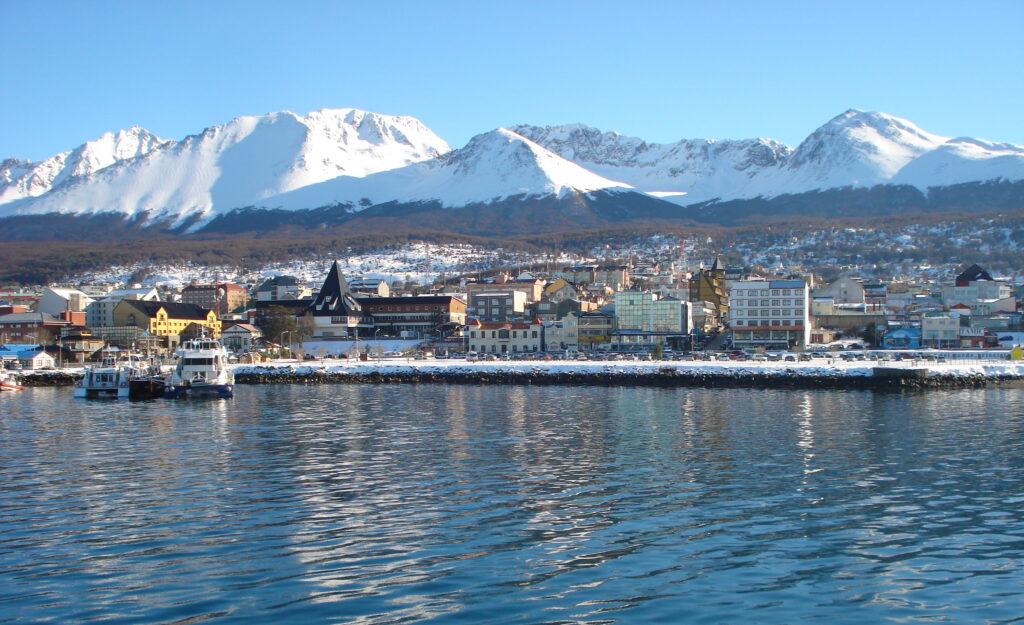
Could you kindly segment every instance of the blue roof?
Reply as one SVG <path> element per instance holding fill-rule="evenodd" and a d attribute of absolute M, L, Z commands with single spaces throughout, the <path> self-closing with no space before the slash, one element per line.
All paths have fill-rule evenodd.
<path fill-rule="evenodd" d="M 802 280 L 773 280 L 769 282 L 769 288 L 804 288 L 807 284 Z"/>

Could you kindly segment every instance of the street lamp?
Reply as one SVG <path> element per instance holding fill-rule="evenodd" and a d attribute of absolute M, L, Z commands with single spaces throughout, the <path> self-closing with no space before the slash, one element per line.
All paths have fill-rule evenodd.
<path fill-rule="evenodd" d="M 282 331 L 281 336 L 280 335 L 282 348 L 284 347 L 284 337 L 285 335 L 289 335 L 289 344 L 290 342 L 290 336 L 292 332 L 290 331 Z M 290 344 L 288 348 L 289 353 L 289 357 L 291 355 L 291 351 Z"/>

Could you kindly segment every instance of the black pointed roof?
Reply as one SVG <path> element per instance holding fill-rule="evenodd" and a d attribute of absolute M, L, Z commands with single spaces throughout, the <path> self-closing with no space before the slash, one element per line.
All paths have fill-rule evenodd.
<path fill-rule="evenodd" d="M 985 269 L 974 263 L 956 278 L 956 282 L 957 284 L 975 281 L 993 281 L 992 277 Z"/>
<path fill-rule="evenodd" d="M 725 266 L 721 261 L 719 256 L 716 256 L 714 261 L 710 269 L 712 271 L 725 271 Z"/>
<path fill-rule="evenodd" d="M 319 292 L 314 299 L 310 307 L 314 315 L 321 316 L 362 316 L 362 308 L 351 292 L 347 283 L 339 268 L 336 260 L 332 265 L 324 282 Z"/>

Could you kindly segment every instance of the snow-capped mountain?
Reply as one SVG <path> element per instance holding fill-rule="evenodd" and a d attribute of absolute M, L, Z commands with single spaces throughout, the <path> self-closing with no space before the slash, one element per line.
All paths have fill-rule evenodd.
<path fill-rule="evenodd" d="M 731 140 L 719 141 L 700 139 L 689 139 L 667 144 L 658 144 L 578 124 L 562 126 L 539 127 L 526 125 L 514 126 L 513 130 L 571 161 L 609 178 L 624 181 L 638 189 L 658 197 L 671 198 L 680 203 L 688 204 L 728 195 L 738 188 L 747 188 L 753 178 L 785 161 L 793 149 L 772 139 Z"/>
<path fill-rule="evenodd" d="M 50 214 L 128 217 L 133 226 L 159 224 L 240 231 L 256 224 L 334 227 L 348 219 L 389 220 L 387 227 L 407 227 L 413 211 L 437 229 L 449 228 L 453 219 L 476 220 L 472 212 L 488 206 L 490 228 L 530 226 L 557 228 L 633 220 L 682 219 L 735 223 L 786 214 L 831 217 L 950 210 L 996 210 L 1024 208 L 1024 147 L 969 138 L 950 138 L 928 133 L 911 122 L 882 113 L 849 110 L 822 125 L 794 149 L 772 139 L 720 140 L 690 139 L 661 145 L 577 124 L 543 127 L 524 125 L 479 134 L 455 151 L 418 120 L 349 109 L 326 109 L 301 116 L 287 111 L 239 118 L 178 141 L 165 141 L 138 127 L 111 134 L 37 164 L 6 159 L 0 166 L 0 217 Z M 52 227 L 20 222 L 18 236 Z"/>
<path fill-rule="evenodd" d="M 1024 180 L 1024 147 L 1007 144 L 997 144 L 977 139 L 952 139 L 928 133 L 911 122 L 887 114 L 850 109 L 821 126 L 794 149 L 771 139 L 736 141 L 689 140 L 668 144 L 651 144 L 637 139 L 578 125 L 546 127 L 517 126 L 513 129 L 560 155 L 605 176 L 631 184 L 639 190 L 683 204 L 708 201 L 775 196 L 844 187 L 870 187 L 880 184 L 910 184 L 923 190 L 967 181 Z"/>
<path fill-rule="evenodd" d="M 882 113 L 848 110 L 816 130 L 800 144 L 783 165 L 779 176 L 774 180 L 775 188 L 765 188 L 765 195 L 849 186 L 868 187 L 888 182 L 913 160 L 943 145 L 949 139 L 926 132 L 911 122 Z"/>
<path fill-rule="evenodd" d="M 38 163 L 10 158 L 0 163 L 0 204 L 23 198 L 40 196 L 70 179 L 91 174 L 115 163 L 126 161 L 143 155 L 169 142 L 158 137 L 143 128 L 137 126 L 115 133 L 108 132 L 95 140 L 87 142 L 72 150 L 60 153 Z"/>
<path fill-rule="evenodd" d="M 291 210 L 348 204 L 354 210 L 386 202 L 436 202 L 445 207 L 458 207 L 480 203 L 492 203 L 511 197 L 563 196 L 567 192 L 588 192 L 600 189 L 627 189 L 629 185 L 602 177 L 561 157 L 508 129 L 501 128 L 472 138 L 466 146 L 430 160 L 360 178 L 343 176 L 265 199 L 259 207 Z"/>
<path fill-rule="evenodd" d="M 38 197 L 12 202 L 0 208 L 5 214 L 74 213 L 120 213 L 131 217 L 145 212 L 150 220 L 162 219 L 180 222 L 187 218 L 207 216 L 260 202 L 264 198 L 339 176 L 359 177 L 435 157 L 451 148 L 415 118 L 390 116 L 350 109 L 324 110 L 300 116 L 290 112 L 241 117 L 176 142 L 167 142 L 141 155 L 67 180 Z"/>

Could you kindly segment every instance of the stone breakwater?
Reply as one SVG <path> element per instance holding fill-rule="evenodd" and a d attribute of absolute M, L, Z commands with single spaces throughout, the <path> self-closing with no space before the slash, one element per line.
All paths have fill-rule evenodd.
<path fill-rule="evenodd" d="M 789 373 L 785 372 L 760 373 L 741 370 L 688 371 L 671 368 L 644 371 L 628 370 L 595 371 L 503 370 L 465 370 L 351 371 L 270 369 L 262 371 L 252 369 L 236 373 L 236 384 L 452 384 L 475 385 L 497 384 L 512 385 L 578 385 L 724 388 L 851 389 L 880 389 L 975 388 L 1022 379 L 1017 376 L 990 376 L 978 374 L 931 376 L 910 370 L 906 374 L 870 375 L 851 375 L 840 372 Z"/>
<path fill-rule="evenodd" d="M 28 372 L 20 374 L 15 374 L 15 378 L 21 386 L 29 387 L 68 386 L 73 385 L 84 377 L 84 373 L 80 371 L 42 371 L 38 372 Z"/>
<path fill-rule="evenodd" d="M 363 363 L 356 365 L 311 365 L 281 364 L 236 366 L 235 371 L 236 384 L 434 384 L 573 385 L 728 388 L 837 389 L 934 389 L 977 388 L 995 384 L 1024 380 L 1024 365 L 1005 365 L 946 366 L 933 369 L 888 367 L 792 367 L 784 365 L 753 367 L 729 364 L 705 366 L 642 365 L 598 366 L 569 363 L 551 363 L 533 366 L 498 363 L 488 363 L 479 365 L 455 364 L 400 365 L 383 363 Z M 81 371 L 40 371 L 17 374 L 18 382 L 27 387 L 70 386 L 83 377 Z"/>

